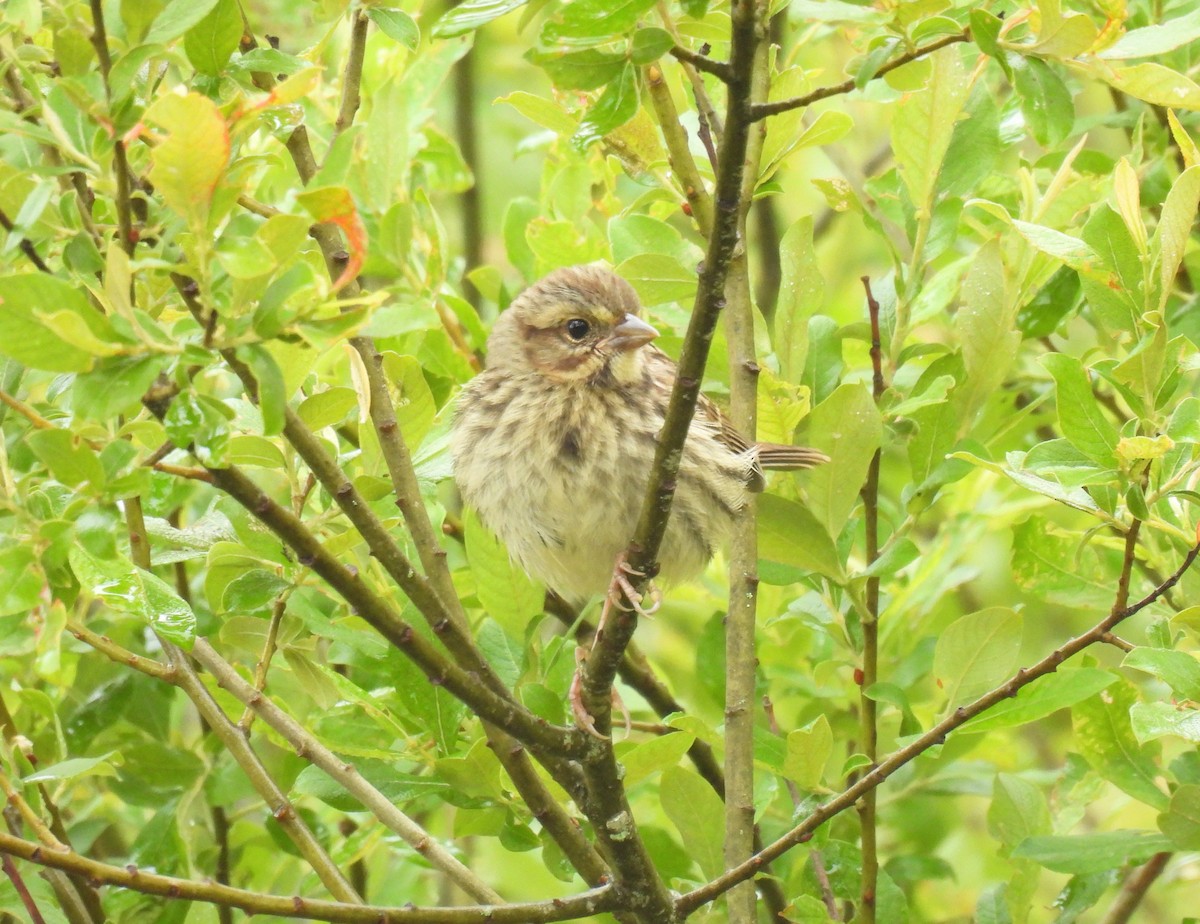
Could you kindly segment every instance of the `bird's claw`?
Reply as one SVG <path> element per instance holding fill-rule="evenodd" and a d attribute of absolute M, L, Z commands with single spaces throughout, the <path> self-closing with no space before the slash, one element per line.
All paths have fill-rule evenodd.
<path fill-rule="evenodd" d="M 572 711 L 577 725 L 590 735 L 600 740 L 609 741 L 608 737 L 599 732 L 595 725 L 595 719 L 588 711 L 582 700 L 582 664 L 587 659 L 588 651 L 581 646 L 576 648 L 575 658 L 577 666 L 570 687 L 569 697 Z M 632 731 L 631 715 L 615 687 L 611 692 L 613 706 L 620 710 L 627 735 Z"/>

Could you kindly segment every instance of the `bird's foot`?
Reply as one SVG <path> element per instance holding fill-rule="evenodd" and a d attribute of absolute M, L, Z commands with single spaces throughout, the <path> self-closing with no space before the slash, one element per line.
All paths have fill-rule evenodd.
<path fill-rule="evenodd" d="M 599 732 L 595 725 L 595 719 L 588 711 L 582 699 L 582 666 L 588 655 L 588 650 L 580 646 L 576 648 L 576 670 L 571 681 L 569 697 L 571 708 L 577 725 L 592 736 L 600 740 L 609 740 L 608 737 Z M 627 735 L 632 731 L 631 715 L 617 691 L 614 687 L 611 691 L 612 704 L 622 715 Z"/>

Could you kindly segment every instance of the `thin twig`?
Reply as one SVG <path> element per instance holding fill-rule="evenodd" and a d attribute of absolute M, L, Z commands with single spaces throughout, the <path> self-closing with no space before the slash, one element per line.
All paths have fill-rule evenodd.
<path fill-rule="evenodd" d="M 67 620 L 66 630 L 77 639 L 87 644 L 116 663 L 122 664 L 154 678 L 171 683 L 175 682 L 173 669 L 151 658 L 135 654 L 112 641 L 109 637 L 95 632 L 76 620 Z"/>
<path fill-rule="evenodd" d="M 291 590 L 287 590 L 277 596 L 274 602 L 262 651 L 256 663 L 253 690 L 260 694 L 265 691 L 267 674 L 276 650 L 279 629 Z M 244 711 L 237 724 L 244 735 L 249 735 L 256 712 L 250 703 L 246 703 Z"/>
<path fill-rule="evenodd" d="M 1161 852 L 1152 856 L 1147 862 L 1133 870 L 1126 878 L 1117 897 L 1103 919 L 1102 924 L 1126 924 L 1130 921 L 1143 900 L 1150 887 L 1162 873 L 1171 857 L 1170 852 Z"/>
<path fill-rule="evenodd" d="M 47 850 L 34 842 L 0 832 L 0 852 L 53 868 L 80 873 L 100 885 L 113 885 L 139 892 L 173 899 L 200 901 L 242 909 L 248 913 L 349 924 L 521 924 L 541 924 L 582 918 L 619 909 L 617 890 L 606 886 L 571 897 L 495 906 L 470 906 L 426 908 L 357 905 L 292 896 L 277 896 L 206 882 L 199 882 L 143 871 L 132 865 L 121 867 L 95 861 L 73 852 L 59 853 Z"/>
<path fill-rule="evenodd" d="M 19 242 L 19 248 L 38 270 L 51 275 L 52 271 L 38 253 L 32 242 L 27 238 L 23 236 Z M 0 208 L 0 225 L 9 233 L 15 232 L 15 225 L 6 213 Z"/>
<path fill-rule="evenodd" d="M 1016 694 L 1035 680 L 1054 672 L 1068 659 L 1096 643 L 1119 623 L 1146 608 L 1175 586 L 1200 554 L 1200 542 L 1190 549 L 1179 567 L 1142 599 L 1118 612 L 1107 616 L 1088 631 L 1068 641 L 1031 666 L 1018 670 L 1014 676 L 969 704 L 959 707 L 919 737 L 891 754 L 865 775 L 817 809 L 798 825 L 744 863 L 700 887 L 681 896 L 676 903 L 676 914 L 686 915 L 723 894 L 733 885 L 755 875 L 764 863 L 776 859 L 797 845 L 808 840 L 825 822 L 851 807 L 867 792 L 877 787 L 904 766 L 933 747 L 944 742 L 947 736 L 973 718 Z"/>
<path fill-rule="evenodd" d="M 679 45 L 675 45 L 670 51 L 671 55 L 681 62 L 685 62 L 698 70 L 712 74 L 728 84 L 731 72 L 731 63 L 717 61 Z"/>
<path fill-rule="evenodd" d="M 323 745 L 299 723 L 246 681 L 203 639 L 198 639 L 193 650 L 194 657 L 213 675 L 219 686 L 229 691 L 291 744 L 297 753 L 325 772 L 372 812 L 379 820 L 437 868 L 444 872 L 471 897 L 484 903 L 499 904 L 503 899 L 437 842 L 427 832 L 401 811 L 382 793 L 362 777 L 353 765 L 344 761 Z"/>
<path fill-rule="evenodd" d="M 752 109 L 751 118 L 756 121 L 790 110 L 806 107 L 820 100 L 852 92 L 858 85 L 857 78 L 850 78 L 845 81 L 835 85 L 820 88 L 804 95 L 767 103 L 756 104 Z M 917 48 L 898 57 L 880 67 L 873 75 L 871 79 L 876 79 L 896 69 L 950 45 L 971 41 L 970 28 L 965 28 L 962 32 L 955 35 L 948 36 Z"/>
<path fill-rule="evenodd" d="M 0 864 L 29 916 L 30 924 L 45 924 L 45 920 L 18 870 L 9 855 L 4 854 L 0 856 Z"/>
<path fill-rule="evenodd" d="M 119 233 L 121 245 L 127 254 L 132 255 L 136 246 L 136 238 L 133 230 L 131 200 L 132 183 L 130 170 L 123 141 L 118 135 L 113 140 L 114 171 L 116 179 L 116 192 L 114 203 L 117 213 Z M 111 107 L 112 97 L 109 79 L 112 63 L 105 26 L 102 0 L 89 0 L 93 25 L 91 41 L 96 51 L 104 87 L 106 99 Z"/>
<path fill-rule="evenodd" d="M 59 840 L 12 782 L 6 773 L 0 770 L 0 791 L 4 796 L 7 804 L 16 808 L 22 819 L 35 834 L 40 842 L 51 850 L 64 851 L 70 849 Z"/>

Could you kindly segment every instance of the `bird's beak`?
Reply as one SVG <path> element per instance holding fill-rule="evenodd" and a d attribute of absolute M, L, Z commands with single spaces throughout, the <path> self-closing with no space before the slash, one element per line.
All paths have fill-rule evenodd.
<path fill-rule="evenodd" d="M 658 331 L 653 327 L 638 317 L 627 313 L 621 322 L 617 324 L 608 340 L 608 345 L 617 351 L 623 352 L 635 349 L 650 342 L 659 336 Z"/>

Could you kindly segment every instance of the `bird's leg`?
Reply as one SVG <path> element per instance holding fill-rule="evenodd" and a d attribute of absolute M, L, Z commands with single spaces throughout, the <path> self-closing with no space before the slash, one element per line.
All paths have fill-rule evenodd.
<path fill-rule="evenodd" d="M 645 573 L 629 565 L 624 549 L 616 558 L 611 583 L 605 595 L 600 615 L 590 648 L 594 648 L 606 625 L 610 612 L 614 607 L 627 612 L 635 612 L 644 617 L 650 617 L 661 607 L 662 599 L 660 591 L 652 585 L 647 591 L 651 603 L 647 606 L 642 605 L 646 596 L 637 592 L 628 577 L 644 577 Z M 577 724 L 591 735 L 606 740 L 595 728 L 594 719 L 587 710 L 582 700 L 582 663 L 586 660 L 589 650 L 581 646 L 576 649 L 577 665 L 570 688 L 569 697 L 572 710 Z M 630 715 L 615 687 L 612 691 L 613 704 L 622 713 L 627 732 L 632 728 Z M 624 605 L 622 597 L 629 601 L 629 606 Z"/>
<path fill-rule="evenodd" d="M 609 740 L 596 729 L 594 717 L 589 713 L 582 700 L 582 663 L 587 660 L 588 650 L 581 646 L 577 646 L 575 655 L 577 667 L 571 683 L 569 697 L 572 710 L 577 725 L 591 735 L 601 740 Z M 617 690 L 613 687 L 611 694 L 613 706 L 619 710 L 622 716 L 627 735 L 632 731 L 631 716 Z"/>

